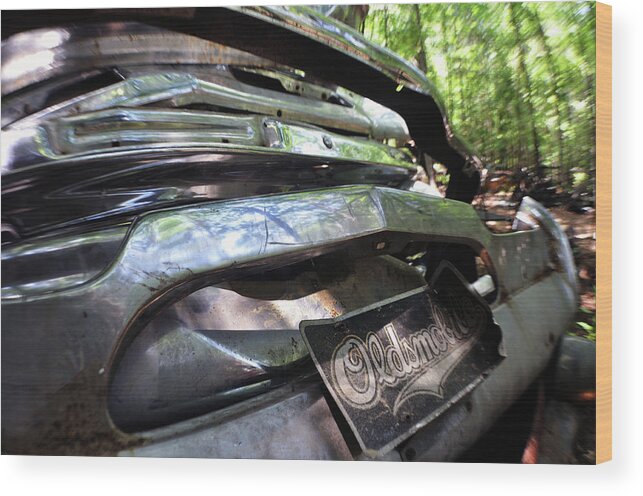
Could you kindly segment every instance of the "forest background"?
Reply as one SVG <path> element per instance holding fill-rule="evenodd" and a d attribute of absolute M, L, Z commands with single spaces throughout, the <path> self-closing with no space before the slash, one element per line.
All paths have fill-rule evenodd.
<path fill-rule="evenodd" d="M 487 3 L 372 4 L 345 9 L 346 21 L 359 29 L 365 37 L 389 49 L 415 64 L 438 89 L 455 132 L 473 147 L 487 168 L 487 182 L 499 179 L 500 188 L 484 187 L 476 203 L 484 209 L 511 218 L 519 202 L 515 192 L 532 195 L 547 206 L 568 234 L 574 253 L 579 276 L 580 306 L 569 333 L 596 340 L 595 307 L 596 246 L 595 237 L 595 185 L 596 87 L 595 2 L 502 2 Z M 529 177 L 528 185 L 519 181 Z"/>
<path fill-rule="evenodd" d="M 593 195 L 595 171 L 595 4 L 587 2 L 520 2 L 516 3 L 452 3 L 370 5 L 361 26 L 364 35 L 415 63 L 436 86 L 442 96 L 454 129 L 470 142 L 489 168 L 517 171 L 524 168 L 539 178 L 549 178 L 567 192 L 588 191 Z"/>

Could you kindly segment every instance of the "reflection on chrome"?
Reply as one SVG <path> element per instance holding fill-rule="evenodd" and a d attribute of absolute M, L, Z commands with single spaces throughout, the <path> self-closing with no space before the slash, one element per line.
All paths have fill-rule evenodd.
<path fill-rule="evenodd" d="M 574 307 L 573 265 L 564 238 L 541 205 L 526 198 L 520 211 L 531 220 L 530 228 L 500 236 L 488 231 L 470 204 L 446 198 L 417 171 L 424 151 L 448 167 L 455 198 L 465 199 L 478 188 L 477 158 L 455 139 L 433 86 L 417 70 L 387 50 L 373 46 L 358 33 L 308 7 L 237 7 L 230 9 L 190 9 L 181 22 L 138 12 L 150 25 L 131 21 L 130 11 L 100 11 L 110 22 L 71 22 L 9 36 L 2 44 L 2 338 L 3 450 L 16 453 L 139 454 L 190 456 L 293 456 L 291 432 L 307 433 L 295 456 L 348 458 L 352 457 L 322 393 L 298 326 L 303 319 L 330 319 L 424 286 L 432 253 L 447 257 L 461 249 L 483 260 L 488 274 L 468 278 L 502 322 L 507 360 L 474 394 L 519 393 L 549 360 L 548 335 L 561 332 Z M 226 29 L 232 19 L 290 35 L 338 62 L 331 82 L 310 68 L 312 61 L 283 49 L 283 58 Z M 429 436 L 432 443 L 447 443 L 451 457 L 459 441 L 440 441 L 482 430 L 475 422 L 499 412 L 463 416 L 454 409 L 457 428 Z M 533 314 L 533 298 L 552 304 L 546 320 Z M 368 81 L 355 92 L 352 70 Z M 165 23 L 186 30 L 182 34 L 155 26 Z M 409 263 L 409 254 L 427 265 Z"/>

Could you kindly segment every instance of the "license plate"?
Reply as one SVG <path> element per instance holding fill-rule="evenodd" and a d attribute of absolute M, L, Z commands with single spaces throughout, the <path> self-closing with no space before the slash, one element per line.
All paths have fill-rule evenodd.
<path fill-rule="evenodd" d="M 494 321 L 489 308 L 451 264 L 443 263 L 427 287 L 417 289 L 334 319 L 303 321 L 300 328 L 315 364 L 323 380 L 345 417 L 365 453 L 370 456 L 377 456 L 387 452 L 444 412 L 448 407 L 475 388 L 503 358 L 499 351 L 502 337 L 501 330 Z"/>

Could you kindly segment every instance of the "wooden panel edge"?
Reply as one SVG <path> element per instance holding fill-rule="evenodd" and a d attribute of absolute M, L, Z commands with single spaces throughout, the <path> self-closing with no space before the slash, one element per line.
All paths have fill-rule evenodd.
<path fill-rule="evenodd" d="M 597 326 L 596 425 L 596 462 L 601 463 L 612 459 L 612 195 L 612 12 L 611 6 L 596 2 L 596 222 L 596 318 Z"/>

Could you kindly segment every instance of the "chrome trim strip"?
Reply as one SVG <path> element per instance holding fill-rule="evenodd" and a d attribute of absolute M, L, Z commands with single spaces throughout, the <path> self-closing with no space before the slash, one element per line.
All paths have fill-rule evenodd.
<path fill-rule="evenodd" d="M 70 82 L 83 79 L 83 75 L 73 76 L 73 71 L 94 71 L 98 68 L 118 67 L 117 72 L 124 80 L 41 110 L 8 125 L 12 129 L 23 129 L 51 119 L 116 107 L 131 107 L 163 102 L 172 106 L 204 104 L 280 117 L 370 136 L 376 139 L 397 139 L 401 145 L 411 140 L 404 120 L 395 112 L 342 88 L 330 89 L 294 77 L 297 73 L 292 69 L 279 70 L 280 66 L 250 54 L 201 39 L 136 23 L 112 23 L 69 28 L 40 29 L 17 34 L 2 43 L 2 90 L 6 99 L 2 123 L 7 123 L 26 112 L 12 104 L 10 93 L 37 82 L 44 82 L 59 73 L 72 75 Z M 227 66 L 236 66 L 239 70 L 273 79 L 284 88 L 284 93 L 240 82 Z M 55 79 L 48 91 L 54 94 L 63 85 Z M 35 88 L 36 100 L 44 100 L 41 88 Z M 344 104 L 328 102 L 331 96 L 340 99 Z M 20 101 L 26 101 L 23 95 L 16 98 Z"/>
<path fill-rule="evenodd" d="M 170 107 L 179 107 L 196 104 L 203 104 L 272 116 L 345 130 L 365 135 L 378 134 L 373 132 L 370 119 L 352 108 L 268 90 L 241 83 L 228 75 L 213 75 L 207 80 L 185 72 L 176 71 L 147 74 L 130 78 L 43 110 L 13 124 L 9 128 L 24 129 L 42 121 L 116 107 L 137 107 L 164 102 L 168 102 Z"/>
<path fill-rule="evenodd" d="M 410 170 L 415 169 L 411 156 L 397 149 L 372 140 L 350 137 L 316 128 L 293 124 L 259 116 L 242 116 L 210 112 L 172 109 L 113 108 L 105 110 L 56 119 L 33 128 L 10 129 L 2 132 L 2 156 L 0 163 L 3 173 L 12 172 L 28 166 L 53 161 L 87 156 L 108 158 L 118 152 L 131 150 L 145 153 L 160 148 L 176 147 L 197 149 L 210 148 L 214 151 L 260 151 L 268 148 L 277 152 L 306 156 L 338 159 L 355 162 L 403 167 Z"/>

